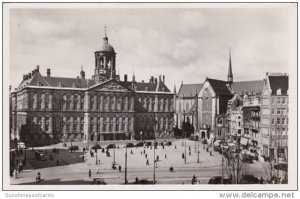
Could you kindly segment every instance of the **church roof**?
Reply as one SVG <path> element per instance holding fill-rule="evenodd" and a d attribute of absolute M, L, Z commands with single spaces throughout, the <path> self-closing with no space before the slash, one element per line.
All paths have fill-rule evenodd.
<path fill-rule="evenodd" d="M 268 76 L 270 85 L 272 91 L 272 95 L 276 95 L 278 89 L 281 89 L 281 94 L 283 95 L 287 95 L 288 87 L 288 76 Z"/>
<path fill-rule="evenodd" d="M 238 94 L 241 95 L 248 93 L 248 94 L 253 95 L 262 93 L 263 88 L 264 84 L 264 80 L 256 80 L 252 81 L 247 81 L 233 82 L 232 86 L 233 92 Z"/>
<path fill-rule="evenodd" d="M 232 94 L 228 87 L 227 88 L 227 83 L 226 81 L 213 79 L 207 78 L 207 80 L 210 84 L 217 96 L 218 95 L 227 95 L 232 96 Z"/>
<path fill-rule="evenodd" d="M 178 93 L 178 96 L 181 97 L 193 97 L 200 92 L 201 88 L 202 88 L 203 84 L 182 84 Z"/>

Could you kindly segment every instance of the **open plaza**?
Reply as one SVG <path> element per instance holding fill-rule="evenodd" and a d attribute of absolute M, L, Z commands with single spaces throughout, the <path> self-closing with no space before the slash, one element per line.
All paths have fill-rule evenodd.
<path fill-rule="evenodd" d="M 104 141 L 97 143 L 105 150 L 98 149 L 96 154 L 94 149 L 83 152 L 83 148 L 89 147 L 91 149 L 96 143 L 88 143 L 79 142 L 67 143 L 67 147 L 64 147 L 62 143 L 55 145 L 36 148 L 28 148 L 26 151 L 26 164 L 21 172 L 16 176 L 11 176 L 11 184 L 92 184 L 95 179 L 100 179 L 107 184 L 125 184 L 125 162 L 126 144 L 131 143 L 135 144 L 139 142 L 129 140 L 116 142 L 116 149 L 108 149 L 109 155 L 108 157 L 106 146 L 115 142 Z M 127 176 L 128 184 L 136 183 L 136 180 L 152 183 L 155 171 L 155 184 L 191 184 L 194 174 L 197 179 L 197 184 L 207 184 L 212 177 L 226 175 L 226 170 L 224 160 L 222 165 L 222 155 L 218 152 L 213 150 L 210 146 L 207 151 L 207 145 L 197 141 L 178 139 L 179 140 L 172 139 L 170 145 L 159 145 L 155 150 L 154 156 L 154 146 L 144 146 L 127 148 Z M 243 174 L 253 175 L 258 178 L 263 177 L 264 179 L 268 178 L 270 170 L 267 162 L 256 161 L 252 163 L 246 164 L 243 170 Z M 33 154 L 37 151 L 41 151 L 46 152 L 46 158 L 42 160 L 35 159 Z M 75 152 L 67 151 L 71 144 L 80 148 Z M 36 182 L 36 177 L 39 172 L 41 177 L 41 182 Z M 115 159 L 116 169 L 111 168 Z M 154 169 L 154 157 L 157 162 Z M 53 152 L 53 148 L 60 152 Z M 199 150 L 199 163 L 198 160 L 198 148 Z M 24 154 L 19 159 L 24 159 Z M 186 161 L 184 157 L 186 154 Z"/>

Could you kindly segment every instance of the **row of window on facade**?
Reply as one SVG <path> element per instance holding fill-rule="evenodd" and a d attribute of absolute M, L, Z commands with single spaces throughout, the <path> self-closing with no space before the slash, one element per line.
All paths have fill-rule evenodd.
<path fill-rule="evenodd" d="M 275 136 L 282 136 L 280 135 L 287 136 L 288 134 L 288 128 L 284 127 L 283 128 L 279 127 L 275 128 L 271 128 L 271 135 L 272 135 L 274 139 Z M 267 135 L 269 135 L 270 133 L 269 134 L 269 129 L 267 128 L 262 128 L 262 134 Z"/>
<path fill-rule="evenodd" d="M 272 108 L 271 110 L 271 114 L 274 115 L 287 115 L 289 110 L 288 108 L 278 108 L 276 109 Z M 270 110 L 268 109 L 264 109 L 266 108 L 262 109 L 262 114 L 265 115 L 270 115 Z"/>
<path fill-rule="evenodd" d="M 271 104 L 274 105 L 284 105 L 288 104 L 288 98 L 286 97 L 272 97 L 271 100 Z M 270 104 L 270 100 L 268 99 L 263 99 L 262 102 L 263 105 L 268 105 Z"/>
<path fill-rule="evenodd" d="M 145 109 L 149 111 L 155 111 L 155 107 L 156 103 L 155 102 L 155 98 L 147 97 L 143 98 L 139 97 L 138 100 L 141 106 Z M 157 111 L 163 111 L 167 112 L 172 111 L 172 101 L 171 99 L 167 99 L 161 98 L 162 99 L 157 99 Z"/>
<path fill-rule="evenodd" d="M 276 124 L 281 125 L 287 125 L 288 123 L 288 118 L 272 118 L 271 120 L 271 124 L 274 125 L 278 125 Z M 262 119 L 262 124 L 265 125 L 270 125 L 270 120 L 268 119 L 264 119 L 266 118 Z"/>

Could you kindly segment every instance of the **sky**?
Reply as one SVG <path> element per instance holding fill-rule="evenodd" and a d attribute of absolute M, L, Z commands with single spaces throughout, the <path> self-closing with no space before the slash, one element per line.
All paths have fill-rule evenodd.
<path fill-rule="evenodd" d="M 149 81 L 150 76 L 166 75 L 166 85 L 173 91 L 174 85 L 178 88 L 182 82 L 186 84 L 203 83 L 206 77 L 226 80 L 229 62 L 229 51 L 231 51 L 234 81 L 255 80 L 260 80 L 264 78 L 266 72 L 289 72 L 291 46 L 295 40 L 291 36 L 295 28 L 290 19 L 291 13 L 297 10 L 288 6 L 263 7 L 264 3 L 257 7 L 243 7 L 239 8 L 216 6 L 209 7 L 171 8 L 166 7 L 160 8 L 104 8 L 100 7 L 82 8 L 19 8 L 10 9 L 9 17 L 9 63 L 10 71 L 9 80 L 14 89 L 20 83 L 24 74 L 31 72 L 39 64 L 42 75 L 46 75 L 46 69 L 51 67 L 51 76 L 66 77 L 78 77 L 82 65 L 88 79 L 92 77 L 94 68 L 94 52 L 100 48 L 104 34 L 104 28 L 106 24 L 109 41 L 116 51 L 116 67 L 122 79 L 126 73 L 130 80 L 134 71 L 137 80 Z"/>

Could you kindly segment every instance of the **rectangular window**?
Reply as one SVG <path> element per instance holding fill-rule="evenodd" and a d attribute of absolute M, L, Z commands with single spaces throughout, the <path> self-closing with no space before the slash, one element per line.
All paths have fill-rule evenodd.
<path fill-rule="evenodd" d="M 281 103 L 284 104 L 286 103 L 286 101 L 284 97 L 283 96 Z"/>
<path fill-rule="evenodd" d="M 273 96 L 272 101 L 273 106 L 275 103 L 275 98 Z"/>
<path fill-rule="evenodd" d="M 272 115 L 276 114 L 275 113 L 275 109 L 272 109 Z"/>
<path fill-rule="evenodd" d="M 277 118 L 277 124 L 280 124 L 280 118 Z"/>
<path fill-rule="evenodd" d="M 275 119 L 272 119 L 272 123 L 274 126 L 275 123 Z"/>
<path fill-rule="evenodd" d="M 277 104 L 280 104 L 281 102 L 281 98 L 279 96 L 277 99 Z"/>

